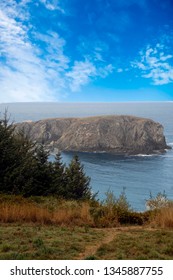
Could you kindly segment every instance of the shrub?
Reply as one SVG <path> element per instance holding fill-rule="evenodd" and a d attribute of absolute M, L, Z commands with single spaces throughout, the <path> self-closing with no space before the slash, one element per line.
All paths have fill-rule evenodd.
<path fill-rule="evenodd" d="M 150 220 L 150 224 L 153 226 L 164 228 L 173 228 L 173 204 L 169 204 L 169 206 L 167 207 L 163 207 L 154 211 L 154 214 Z"/>
<path fill-rule="evenodd" d="M 121 213 L 120 217 L 119 215 L 119 220 L 120 224 L 129 224 L 138 225 L 142 225 L 148 222 L 150 218 L 150 213 L 148 212 L 134 212 L 128 211 L 130 212 Z"/>
<path fill-rule="evenodd" d="M 93 218 L 94 222 L 96 226 L 105 227 L 112 227 L 117 226 L 121 223 L 126 223 L 126 221 L 130 221 L 129 220 L 128 216 L 131 210 L 130 204 L 128 203 L 127 198 L 125 194 L 125 190 L 123 188 L 123 190 L 119 197 L 117 198 L 112 191 L 107 191 L 105 194 L 106 196 L 105 200 L 98 204 L 98 206 L 95 205 L 95 207 L 91 208 L 91 214 Z"/>
<path fill-rule="evenodd" d="M 160 191 L 154 198 L 150 192 L 150 197 L 146 202 L 146 208 L 149 210 L 162 209 L 160 208 L 167 207 L 169 204 L 169 200 L 168 200 L 166 195 L 165 192 L 161 193 Z"/>

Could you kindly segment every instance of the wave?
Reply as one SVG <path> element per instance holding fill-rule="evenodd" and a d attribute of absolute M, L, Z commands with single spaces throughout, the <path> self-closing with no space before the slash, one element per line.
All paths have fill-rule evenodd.
<path fill-rule="evenodd" d="M 168 147 L 169 145 L 172 146 L 173 146 L 173 142 L 169 142 L 171 143 L 168 143 Z"/>
<path fill-rule="evenodd" d="M 133 157 L 150 157 L 157 156 L 157 154 L 135 154 L 137 155 L 133 155 Z"/>

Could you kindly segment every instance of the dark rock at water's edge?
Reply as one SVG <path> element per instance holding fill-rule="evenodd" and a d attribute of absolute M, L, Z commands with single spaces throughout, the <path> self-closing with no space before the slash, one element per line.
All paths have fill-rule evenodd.
<path fill-rule="evenodd" d="M 47 119 L 34 122 L 25 122 L 16 124 L 16 129 L 24 129 L 27 134 L 29 135 L 32 140 L 42 143 L 51 151 L 56 150 L 62 151 L 85 152 L 105 152 L 109 153 L 133 155 L 134 154 L 150 154 L 161 153 L 170 148 L 166 143 L 163 131 L 163 127 L 161 124 L 149 119 L 123 115 L 119 116 L 114 115 L 112 116 L 104 116 L 81 118 L 61 118 Z"/>

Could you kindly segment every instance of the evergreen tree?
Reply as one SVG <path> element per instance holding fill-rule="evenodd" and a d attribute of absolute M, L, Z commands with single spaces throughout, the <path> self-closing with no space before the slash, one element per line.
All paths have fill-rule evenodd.
<path fill-rule="evenodd" d="M 52 171 L 52 163 L 48 161 L 49 153 L 49 152 L 45 150 L 43 144 L 38 145 L 35 152 L 35 157 L 33 161 L 33 171 L 32 169 L 33 176 L 32 183 L 32 187 L 28 186 L 30 187 L 26 193 L 25 191 L 25 195 L 29 196 L 30 195 L 46 195 L 50 194 L 50 192 L 52 181 L 52 175 L 51 177 Z"/>
<path fill-rule="evenodd" d="M 18 155 L 18 152 L 16 148 L 16 140 L 14 136 L 14 132 L 15 128 L 13 125 L 8 123 L 9 119 L 7 117 L 7 112 L 4 113 L 4 118 L 0 120 L 0 190 L 1 192 L 12 193 L 13 191 L 13 185 L 10 179 L 15 168 L 18 166 L 20 158 Z"/>
<path fill-rule="evenodd" d="M 75 155 L 72 160 L 68 167 L 66 169 L 66 198 L 75 199 L 89 199 L 92 197 L 90 185 L 90 179 L 89 177 L 85 175 L 83 167 L 81 164 L 77 155 Z"/>
<path fill-rule="evenodd" d="M 20 131 L 16 132 L 14 125 L 9 123 L 6 112 L 4 115 L 4 119 L 0 119 L 0 192 L 10 194 L 21 194 L 25 196 L 44 195 L 55 195 L 69 199 L 90 199 L 91 197 L 90 178 L 85 175 L 83 168 L 79 160 L 78 156 L 75 155 L 68 167 L 65 167 L 61 160 L 61 153 L 57 154 L 53 163 L 49 162 L 49 152 L 45 150 L 43 144 L 39 145 L 33 143 L 25 133 L 24 131 Z"/>
<path fill-rule="evenodd" d="M 61 154 L 59 153 L 57 153 L 55 157 L 55 159 L 53 163 L 52 164 L 53 169 L 52 176 L 52 184 L 50 190 L 51 193 L 54 194 L 55 194 L 61 197 L 65 197 L 66 195 L 65 187 L 66 181 L 65 170 L 65 166 L 62 162 Z"/>
<path fill-rule="evenodd" d="M 19 194 L 17 193 L 24 194 L 26 187 L 27 184 L 28 186 L 28 181 L 30 182 L 33 176 L 32 171 L 35 166 L 34 162 L 35 158 L 34 159 L 35 149 L 35 144 L 26 136 L 24 131 L 19 131 L 13 136 L 14 140 L 15 147 L 14 152 L 17 158 L 15 166 L 12 167 L 12 170 L 10 176 L 7 173 L 9 182 L 13 187 L 13 189 L 12 193 Z"/>
<path fill-rule="evenodd" d="M 46 186 L 48 175 L 48 160 L 47 162 L 48 154 L 43 151 L 43 147 L 39 148 L 31 141 L 24 131 L 15 132 L 15 125 L 9 124 L 9 120 L 7 117 L 6 111 L 3 119 L 0 119 L 0 192 L 12 194 L 35 195 L 42 194 L 46 194 Z"/>
<path fill-rule="evenodd" d="M 5 118 L 0 120 L 0 171 L 3 173 L 9 165 L 11 162 L 12 157 L 13 159 L 13 154 L 9 152 L 12 151 L 14 147 L 13 135 L 14 129 L 12 126 L 13 125 L 8 125 L 7 122 L 6 115 Z"/>
<path fill-rule="evenodd" d="M 6 193 L 16 194 L 23 193 L 23 189 L 29 178 L 31 167 L 31 163 L 34 156 L 34 145 L 24 133 L 25 131 L 15 132 L 15 126 L 12 124 L 8 124 L 8 120 L 5 112 L 4 117 L 5 118 L 0 120 L 0 191 Z"/>

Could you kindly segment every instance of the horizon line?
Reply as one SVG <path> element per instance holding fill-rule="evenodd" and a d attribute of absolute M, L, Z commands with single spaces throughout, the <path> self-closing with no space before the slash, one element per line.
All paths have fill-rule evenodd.
<path fill-rule="evenodd" d="M 158 101 L 152 100 L 154 101 L 92 101 L 94 102 L 90 101 L 84 101 L 76 102 L 72 101 L 67 102 L 59 101 L 30 101 L 8 102 L 4 102 L 0 103 L 0 105 L 11 104 L 21 104 L 25 103 L 25 104 L 29 103 L 36 104 L 40 103 L 45 104 L 47 103 L 52 104 L 76 104 L 83 103 L 81 104 L 91 103 L 95 104 L 96 103 L 111 103 L 109 104 L 116 103 L 173 103 L 173 100 L 165 101 Z"/>

